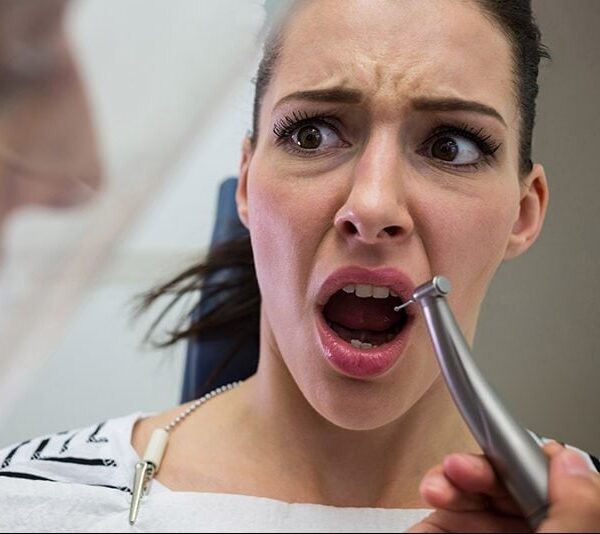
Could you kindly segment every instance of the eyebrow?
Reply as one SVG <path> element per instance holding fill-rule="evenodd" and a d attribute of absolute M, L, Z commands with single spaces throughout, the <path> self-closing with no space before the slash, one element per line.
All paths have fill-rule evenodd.
<path fill-rule="evenodd" d="M 492 107 L 476 101 L 465 100 L 456 98 L 416 98 L 412 103 L 414 109 L 422 111 L 468 111 L 483 114 L 494 118 L 501 122 L 504 126 L 508 126 L 500 113 Z"/>
<path fill-rule="evenodd" d="M 304 100 L 318 102 L 357 104 L 362 102 L 364 98 L 362 92 L 354 89 L 338 88 L 333 88 L 329 89 L 322 89 L 299 91 L 289 94 L 278 101 L 275 108 L 289 101 L 296 100 Z"/>
<path fill-rule="evenodd" d="M 466 111 L 480 113 L 495 118 L 505 126 L 507 125 L 501 114 L 492 107 L 476 101 L 467 100 L 456 98 L 432 98 L 422 97 L 413 100 L 412 103 L 413 108 L 420 111 Z M 280 99 L 275 106 L 275 109 L 287 102 L 295 100 L 304 100 L 316 102 L 358 104 L 364 100 L 364 96 L 362 92 L 355 89 L 341 88 L 337 88 L 296 91 Z"/>

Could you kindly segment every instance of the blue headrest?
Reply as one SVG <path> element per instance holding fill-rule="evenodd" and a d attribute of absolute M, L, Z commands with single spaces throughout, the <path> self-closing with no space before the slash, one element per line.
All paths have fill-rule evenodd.
<path fill-rule="evenodd" d="M 224 357 L 235 349 L 235 341 L 228 336 L 225 330 L 207 339 L 191 340 L 188 344 L 182 391 L 182 403 L 197 398 L 204 393 L 202 389 L 208 379 Z M 237 184 L 237 177 L 224 179 L 219 190 L 217 212 L 211 240 L 211 248 L 218 244 L 250 235 L 238 217 L 235 195 Z M 255 373 L 258 362 L 258 333 L 252 342 L 239 348 L 230 362 L 219 374 L 216 380 L 209 387 L 214 388 L 235 381 L 244 379 Z M 208 297 L 202 297 L 192 316 L 196 318 L 209 312 L 216 305 L 219 294 Z M 228 268 L 214 273 L 206 282 L 213 282 L 228 278 Z"/>

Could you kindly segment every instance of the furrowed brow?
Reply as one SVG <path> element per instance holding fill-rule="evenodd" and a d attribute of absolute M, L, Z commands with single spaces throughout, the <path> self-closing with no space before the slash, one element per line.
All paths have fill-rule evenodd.
<path fill-rule="evenodd" d="M 363 101 L 364 97 L 360 91 L 353 89 L 333 87 L 335 88 L 310 90 L 302 91 L 297 91 L 285 96 L 278 101 L 275 107 L 276 108 L 287 102 L 295 100 L 302 100 L 314 102 L 335 103 L 357 104 Z"/>
<path fill-rule="evenodd" d="M 412 103 L 414 109 L 422 111 L 466 111 L 478 113 L 489 116 L 497 120 L 506 127 L 507 125 L 501 114 L 497 110 L 492 107 L 476 101 L 465 100 L 456 98 L 416 98 Z"/>

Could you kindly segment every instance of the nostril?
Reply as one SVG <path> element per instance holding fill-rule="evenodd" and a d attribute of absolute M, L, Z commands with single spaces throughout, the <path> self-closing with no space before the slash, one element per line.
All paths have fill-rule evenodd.
<path fill-rule="evenodd" d="M 395 237 L 399 235 L 402 231 L 400 226 L 389 226 L 383 229 L 383 231 L 391 237 Z"/>
<path fill-rule="evenodd" d="M 352 222 L 347 220 L 348 221 L 344 221 L 342 228 L 344 232 L 348 234 L 349 235 L 354 235 L 358 234 L 358 228 Z"/>

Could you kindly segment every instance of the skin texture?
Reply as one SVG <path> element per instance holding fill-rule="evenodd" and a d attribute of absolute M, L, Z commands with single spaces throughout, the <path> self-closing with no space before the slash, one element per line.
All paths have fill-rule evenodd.
<path fill-rule="evenodd" d="M 256 146 L 244 141 L 237 198 L 240 217 L 250 230 L 262 298 L 260 365 L 257 374 L 239 388 L 208 403 L 174 433 L 158 479 L 173 489 L 229 492 L 270 497 L 291 502 L 311 502 L 344 506 L 423 507 L 418 487 L 424 473 L 452 450 L 476 453 L 478 449 L 445 390 L 423 320 L 417 318 L 400 358 L 389 371 L 362 381 L 342 374 L 328 362 L 315 328 L 319 312 L 316 296 L 325 279 L 338 269 L 350 265 L 370 268 L 392 267 L 401 270 L 417 285 L 441 272 L 450 278 L 454 287 L 450 301 L 468 340 L 473 341 L 480 305 L 496 269 L 505 260 L 522 254 L 535 241 L 543 222 L 548 195 L 544 169 L 536 164 L 528 176 L 518 176 L 519 114 L 513 91 L 511 50 L 505 38 L 472 3 L 447 0 L 388 2 L 323 0 L 302 3 L 285 29 L 281 55 L 262 103 Z M 433 156 L 431 148 L 440 126 L 449 124 L 482 134 L 499 146 L 493 155 L 484 156 L 468 137 L 451 135 L 465 153 L 475 155 L 477 166 L 459 167 Z M 319 128 L 324 142 L 313 153 L 299 153 L 297 145 L 276 136 L 292 118 L 325 115 L 311 124 Z M 180 409 L 138 423 L 132 440 L 141 453 L 152 429 L 169 421 Z M 425 103 L 441 99 L 477 103 L 495 111 L 495 116 L 475 110 L 433 110 Z M 328 89 L 345 90 L 345 102 L 315 102 L 293 93 Z"/>

